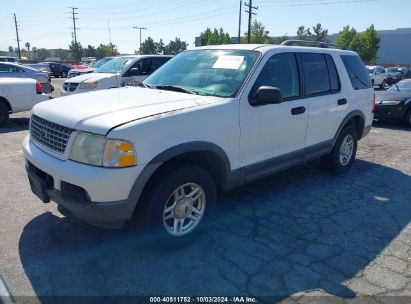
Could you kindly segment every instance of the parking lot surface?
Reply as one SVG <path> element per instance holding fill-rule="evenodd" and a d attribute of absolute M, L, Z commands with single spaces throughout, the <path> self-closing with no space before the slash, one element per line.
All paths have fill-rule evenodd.
<path fill-rule="evenodd" d="M 411 303 L 411 131 L 395 124 L 377 123 L 367 138 L 359 143 L 358 159 L 349 173 L 338 176 L 331 176 L 320 169 L 319 161 L 294 168 L 231 191 L 222 195 L 216 216 L 202 236 L 192 245 L 180 251 L 166 251 L 147 245 L 144 234 L 131 227 L 116 231 L 104 231 L 60 214 L 53 203 L 43 204 L 31 193 L 25 172 L 21 142 L 28 132 L 29 112 L 12 116 L 9 124 L 0 131 L 0 271 L 18 301 L 35 298 L 19 298 L 25 296 L 158 296 L 211 295 L 273 297 L 271 301 L 306 303 L 326 303 L 359 302 L 365 299 L 369 303 Z"/>

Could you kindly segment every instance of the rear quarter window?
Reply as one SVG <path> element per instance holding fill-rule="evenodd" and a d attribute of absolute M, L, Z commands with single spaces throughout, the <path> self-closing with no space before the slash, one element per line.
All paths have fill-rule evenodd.
<path fill-rule="evenodd" d="M 372 88 L 371 79 L 366 69 L 364 64 L 358 55 L 342 55 L 341 58 L 344 64 L 354 90 L 359 90 Z"/>

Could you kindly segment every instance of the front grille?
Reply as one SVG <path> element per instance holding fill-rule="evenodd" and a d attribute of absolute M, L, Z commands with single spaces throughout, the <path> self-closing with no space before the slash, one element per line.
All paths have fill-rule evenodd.
<path fill-rule="evenodd" d="M 54 123 L 50 122 L 35 115 L 32 115 L 31 122 L 31 136 L 34 141 L 47 148 L 62 155 L 65 152 L 67 144 L 71 134 L 75 130 Z"/>
<path fill-rule="evenodd" d="M 72 92 L 76 90 L 79 84 L 80 83 L 64 83 L 63 87 L 64 91 L 67 91 Z M 73 75 L 72 77 L 74 77 Z"/>

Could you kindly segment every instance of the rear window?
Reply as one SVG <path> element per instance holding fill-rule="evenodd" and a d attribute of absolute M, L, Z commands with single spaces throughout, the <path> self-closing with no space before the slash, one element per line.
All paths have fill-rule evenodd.
<path fill-rule="evenodd" d="M 371 79 L 366 69 L 364 64 L 359 56 L 351 55 L 342 55 L 341 58 L 344 64 L 351 81 L 354 90 L 368 89 L 372 87 Z"/>

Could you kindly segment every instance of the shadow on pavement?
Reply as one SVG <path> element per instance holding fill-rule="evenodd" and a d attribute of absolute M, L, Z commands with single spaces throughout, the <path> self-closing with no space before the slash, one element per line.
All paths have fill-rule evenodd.
<path fill-rule="evenodd" d="M 40 215 L 27 224 L 20 238 L 19 251 L 22 264 L 35 292 L 40 296 L 129 296 L 144 295 L 148 296 L 219 295 L 231 296 L 236 295 L 273 296 L 281 299 L 297 293 L 315 289 L 322 289 L 333 295 L 352 298 L 356 294 L 341 283 L 352 278 L 369 264 L 401 231 L 411 220 L 411 177 L 391 168 L 363 161 L 356 161 L 351 171 L 347 174 L 335 177 L 320 171 L 318 163 L 307 164 L 250 184 L 224 194 L 218 211 L 210 226 L 197 242 L 183 250 L 167 252 L 146 245 L 143 235 L 130 228 L 119 231 L 105 231 L 94 228 L 69 217 L 58 218 L 50 213 Z"/>
<path fill-rule="evenodd" d="M 373 123 L 373 128 L 381 128 L 394 130 L 411 131 L 411 128 L 405 126 L 399 122 L 395 121 L 380 119 L 378 120 L 374 120 Z"/>
<path fill-rule="evenodd" d="M 28 118 L 13 118 L 11 116 L 8 122 L 5 126 L 0 128 L 0 134 L 7 133 L 17 132 L 27 130 L 29 129 L 29 123 L 30 119 Z"/>

